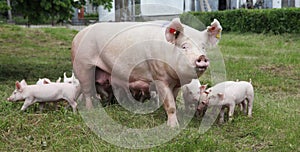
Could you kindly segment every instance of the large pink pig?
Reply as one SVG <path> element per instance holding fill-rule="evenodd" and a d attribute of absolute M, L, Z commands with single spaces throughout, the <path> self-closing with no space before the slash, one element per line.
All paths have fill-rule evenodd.
<path fill-rule="evenodd" d="M 73 40 L 72 45 L 72 60 L 74 73 L 79 80 L 85 97 L 86 105 L 88 109 L 93 107 L 92 100 L 96 93 L 95 82 L 109 82 L 114 90 L 114 94 L 118 100 L 115 90 L 124 87 L 133 90 L 148 91 L 144 87 L 148 85 L 129 85 L 137 82 L 144 84 L 155 83 L 159 96 L 159 100 L 162 102 L 168 117 L 167 124 L 172 127 L 178 126 L 175 101 L 179 90 L 182 85 L 190 83 L 192 79 L 197 78 L 204 73 L 209 65 L 209 60 L 206 56 L 206 49 L 217 44 L 220 38 L 222 28 L 219 22 L 215 20 L 203 31 L 198 31 L 188 26 L 183 24 L 177 18 L 170 21 L 134 22 L 104 23 L 99 23 L 89 26 L 78 33 Z M 104 71 L 103 80 L 95 80 L 95 75 L 102 75 L 97 73 Z M 103 79 L 100 76 L 96 79 Z"/>

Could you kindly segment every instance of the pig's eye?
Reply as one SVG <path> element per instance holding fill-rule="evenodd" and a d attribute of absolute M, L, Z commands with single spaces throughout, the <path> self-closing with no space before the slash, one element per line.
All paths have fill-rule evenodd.
<path fill-rule="evenodd" d="M 187 43 L 185 43 L 181 46 L 182 48 L 183 49 L 188 49 L 189 47 Z"/>

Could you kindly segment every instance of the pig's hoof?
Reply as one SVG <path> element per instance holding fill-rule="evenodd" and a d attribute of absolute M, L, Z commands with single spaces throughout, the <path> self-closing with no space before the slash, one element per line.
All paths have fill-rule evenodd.
<path fill-rule="evenodd" d="M 224 122 L 224 120 L 219 120 L 219 124 L 223 124 Z"/>
<path fill-rule="evenodd" d="M 171 127 L 172 128 L 179 127 L 179 124 L 177 120 L 176 121 L 172 120 L 174 121 L 168 120 L 167 125 Z"/>
<path fill-rule="evenodd" d="M 86 109 L 89 110 L 93 109 L 93 105 L 92 102 L 86 102 Z"/>

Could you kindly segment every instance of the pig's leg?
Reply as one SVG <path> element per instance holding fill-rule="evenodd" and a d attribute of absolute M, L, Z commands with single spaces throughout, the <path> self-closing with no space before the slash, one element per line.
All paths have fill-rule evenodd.
<path fill-rule="evenodd" d="M 80 82 L 80 85 L 82 90 L 83 96 L 85 99 L 86 104 L 86 108 L 89 109 L 93 108 L 92 99 L 92 97 L 96 94 L 95 83 L 95 66 L 91 66 L 87 67 L 88 66 L 81 66 L 85 64 L 83 64 L 77 63 L 81 61 L 76 61 L 78 62 L 74 62 L 73 65 L 74 72 L 77 73 L 77 77 Z"/>
<path fill-rule="evenodd" d="M 180 87 L 177 87 L 173 89 L 174 100 L 176 101 L 176 99 L 180 90 Z"/>
<path fill-rule="evenodd" d="M 42 112 L 44 108 L 45 104 L 45 102 L 40 102 L 39 104 L 39 108 L 40 112 Z"/>
<path fill-rule="evenodd" d="M 73 109 L 73 113 L 76 113 L 77 108 L 77 104 L 75 100 L 69 99 L 67 97 L 66 101 L 67 100 L 69 104 L 72 108 Z"/>
<path fill-rule="evenodd" d="M 242 102 L 243 104 L 243 100 L 240 104 L 238 104 L 240 108 L 240 111 L 243 111 L 243 107 L 244 109 Z"/>
<path fill-rule="evenodd" d="M 230 104 L 229 107 L 229 115 L 228 113 L 229 118 L 229 122 L 231 122 L 233 120 L 233 116 L 234 112 L 235 104 Z"/>
<path fill-rule="evenodd" d="M 219 124 L 225 123 L 224 122 L 224 118 L 225 106 L 222 106 L 220 112 Z"/>
<path fill-rule="evenodd" d="M 242 104 L 244 114 L 247 114 L 247 105 L 246 100 L 245 100 L 241 102 L 241 106 Z"/>
<path fill-rule="evenodd" d="M 32 105 L 34 102 L 33 101 L 35 100 L 31 99 L 27 99 L 29 98 L 25 99 L 25 101 L 21 109 L 21 111 L 25 111 L 26 110 L 28 106 Z"/>
<path fill-rule="evenodd" d="M 163 101 L 164 108 L 166 112 L 168 117 L 167 124 L 167 125 L 171 127 L 175 127 L 178 126 L 178 122 L 176 114 L 176 107 L 174 99 L 174 97 L 171 90 L 164 82 L 160 81 L 156 81 L 156 85 L 158 89 L 159 95 L 160 100 Z"/>
<path fill-rule="evenodd" d="M 54 101 L 53 103 L 55 107 L 56 112 L 58 109 L 58 101 Z"/>
<path fill-rule="evenodd" d="M 253 100 L 253 96 L 252 96 L 247 99 L 248 103 L 248 117 L 252 117 L 252 113 L 253 103 L 254 98 Z"/>

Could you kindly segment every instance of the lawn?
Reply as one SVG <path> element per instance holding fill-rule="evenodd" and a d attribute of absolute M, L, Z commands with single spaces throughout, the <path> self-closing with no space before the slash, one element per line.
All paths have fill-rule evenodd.
<path fill-rule="evenodd" d="M 221 125 L 215 123 L 205 134 L 199 134 L 200 118 L 193 118 L 189 125 L 177 136 L 165 144 L 146 150 L 153 151 L 300 151 L 300 73 L 300 35 L 293 34 L 273 35 L 266 34 L 234 33 L 224 33 L 219 46 L 225 61 L 227 80 L 252 80 L 255 91 L 253 118 L 247 117 L 236 110 L 234 117 L 234 122 Z M 115 146 L 101 139 L 88 128 L 80 114 L 73 114 L 72 110 L 61 108 L 56 111 L 52 104 L 47 105 L 45 110 L 41 113 L 36 105 L 29 107 L 26 112 L 19 112 L 23 102 L 11 103 L 6 101 L 14 89 L 14 84 L 16 80 L 26 79 L 27 83 L 32 84 L 40 78 L 46 77 L 54 81 L 59 77 L 63 77 L 63 72 L 67 72 L 69 76 L 72 71 L 70 49 L 72 39 L 77 31 L 59 28 L 30 29 L 7 25 L 0 25 L 0 137 L 0 151 L 121 151 L 131 151 L 133 150 Z M 152 127 L 165 121 L 166 115 L 162 108 L 147 116 L 139 117 L 130 113 L 115 103 L 104 108 L 113 119 L 130 127 Z M 210 71 L 208 70 L 204 76 L 199 79 L 203 83 L 210 83 Z"/>

